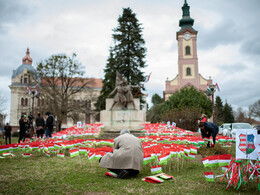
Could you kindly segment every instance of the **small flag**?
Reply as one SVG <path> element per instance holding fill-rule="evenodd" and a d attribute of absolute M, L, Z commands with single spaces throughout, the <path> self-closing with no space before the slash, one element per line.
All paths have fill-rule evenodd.
<path fill-rule="evenodd" d="M 25 153 L 21 155 L 25 158 L 28 158 L 32 156 L 32 154 L 26 153 Z"/>
<path fill-rule="evenodd" d="M 38 93 L 37 85 L 36 84 L 35 91 L 35 95 L 39 94 Z"/>
<path fill-rule="evenodd" d="M 211 91 L 208 84 L 207 85 L 207 90 L 210 94 L 211 92 Z"/>
<path fill-rule="evenodd" d="M 220 89 L 217 83 L 216 82 L 215 89 L 218 89 L 216 90 L 220 91 Z"/>
<path fill-rule="evenodd" d="M 148 82 L 150 78 L 152 71 L 148 76 L 146 82 Z"/>
<path fill-rule="evenodd" d="M 117 176 L 117 174 L 113 172 L 105 172 L 105 175 L 108 176 L 116 178 Z"/>
<path fill-rule="evenodd" d="M 173 178 L 173 176 L 170 176 L 164 173 L 160 174 L 158 177 L 162 178 L 160 179 L 168 180 Z"/>
<path fill-rule="evenodd" d="M 147 178 L 146 176 L 144 181 L 151 183 L 163 183 L 164 181 L 165 180 L 158 178 L 160 177 L 152 176 L 148 176 Z"/>
<path fill-rule="evenodd" d="M 30 85 L 27 85 L 27 89 L 29 96 L 31 93 L 29 86 Z"/>
<path fill-rule="evenodd" d="M 65 154 L 64 156 L 64 153 L 57 153 L 57 157 L 64 158 Z"/>
<path fill-rule="evenodd" d="M 79 150 L 77 149 L 73 149 L 71 150 L 70 151 L 70 157 L 74 157 L 79 155 Z"/>
<path fill-rule="evenodd" d="M 224 172 L 224 173 L 228 170 L 228 166 L 222 166 L 222 172 Z"/>
<path fill-rule="evenodd" d="M 214 177 L 213 172 L 204 172 L 204 173 L 206 180 L 210 182 L 214 182 Z"/>
<path fill-rule="evenodd" d="M 152 166 L 151 169 L 151 173 L 154 174 L 161 173 L 162 171 L 161 165 L 156 165 L 158 166 Z"/>

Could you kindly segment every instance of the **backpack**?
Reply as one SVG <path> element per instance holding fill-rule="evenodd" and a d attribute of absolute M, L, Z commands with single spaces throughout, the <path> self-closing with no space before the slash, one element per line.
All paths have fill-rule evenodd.
<path fill-rule="evenodd" d="M 51 115 L 53 119 L 52 126 L 56 126 L 56 121 L 53 115 Z"/>

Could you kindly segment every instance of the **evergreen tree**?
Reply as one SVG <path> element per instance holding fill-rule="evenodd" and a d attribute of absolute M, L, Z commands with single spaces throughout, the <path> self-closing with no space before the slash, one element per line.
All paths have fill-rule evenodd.
<path fill-rule="evenodd" d="M 215 111 L 215 119 L 214 119 L 217 124 L 223 122 L 224 118 L 223 117 L 223 103 L 220 97 L 218 96 L 216 96 L 215 105 L 214 107 Z"/>
<path fill-rule="evenodd" d="M 151 100 L 153 104 L 153 105 L 157 105 L 158 104 L 163 103 L 164 99 L 163 101 L 163 98 L 162 98 L 156 93 L 152 96 L 152 100 Z"/>
<path fill-rule="evenodd" d="M 233 110 L 231 106 L 232 105 L 230 105 L 226 102 L 224 106 L 223 111 L 224 122 L 227 123 L 233 123 L 234 121 L 234 117 Z"/>
<path fill-rule="evenodd" d="M 141 92 L 137 94 L 136 99 L 142 97 L 141 91 L 146 89 L 140 84 L 145 81 L 146 77 L 141 69 L 146 67 L 145 57 L 146 55 L 146 49 L 144 46 L 145 42 L 142 36 L 142 29 L 137 18 L 135 13 L 129 8 L 123 8 L 123 13 L 118 19 L 118 25 L 114 30 L 113 28 L 114 33 L 112 36 L 114 40 L 114 46 L 110 48 L 110 54 L 106 66 L 104 70 L 105 74 L 105 77 L 103 81 L 103 87 L 99 98 L 97 102 L 96 106 L 99 111 L 105 109 L 105 100 L 108 96 L 115 86 L 116 75 L 116 71 L 123 75 L 123 77 L 127 80 L 129 85 L 137 85 L 142 86 L 140 91 Z M 133 89 L 134 96 L 138 89 Z M 142 105 L 145 101 L 141 99 Z"/>
<path fill-rule="evenodd" d="M 190 87 L 186 87 L 182 88 L 179 92 L 178 90 L 172 95 L 169 98 L 164 104 L 164 110 L 167 111 L 176 108 L 180 110 L 183 108 L 197 108 L 200 112 L 205 114 L 210 117 L 212 114 L 212 104 L 211 102 L 203 92 L 199 91 L 195 88 L 192 86 Z"/>

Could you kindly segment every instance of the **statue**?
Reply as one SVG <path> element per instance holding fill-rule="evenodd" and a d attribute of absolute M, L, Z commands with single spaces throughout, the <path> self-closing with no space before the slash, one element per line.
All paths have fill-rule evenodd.
<path fill-rule="evenodd" d="M 133 103 L 134 109 L 135 109 L 134 97 L 133 97 L 132 93 L 132 89 L 134 88 L 138 88 L 138 86 L 136 86 L 128 85 L 128 82 L 123 78 L 121 74 L 117 72 L 116 75 L 117 75 L 116 80 L 116 85 L 115 89 L 108 95 L 110 96 L 114 94 L 117 92 L 114 98 L 114 101 L 112 106 L 111 109 L 111 111 L 116 103 L 120 103 L 122 104 L 124 109 L 126 109 L 128 104 L 129 103 Z"/>

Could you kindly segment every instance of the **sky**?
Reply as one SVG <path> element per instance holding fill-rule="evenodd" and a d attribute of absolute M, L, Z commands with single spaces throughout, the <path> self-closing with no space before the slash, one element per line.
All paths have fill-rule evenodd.
<path fill-rule="evenodd" d="M 180 29 L 178 25 L 182 15 L 183 0 L 78 0 L 0 0 L 0 96 L 6 100 L 5 105 L 6 113 L 10 113 L 10 98 L 11 92 L 10 88 L 12 71 L 22 64 L 22 59 L 25 55 L 27 47 L 29 47 L 34 67 L 41 61 L 46 59 L 52 55 L 64 53 L 70 55 L 75 51 L 79 60 L 85 67 L 85 77 L 103 78 L 105 66 L 109 55 L 109 47 L 113 46 L 112 31 L 118 24 L 117 19 L 122 13 L 122 8 L 131 7 L 143 29 L 143 36 L 147 50 L 146 61 L 147 67 L 143 70 L 147 76 L 152 72 L 149 82 L 145 84 L 146 91 L 148 95 L 147 100 L 151 107 L 151 96 L 156 93 L 162 97 L 166 79 L 172 80 L 178 73 L 178 55 L 176 33 Z M 236 110 L 239 106 L 245 110 L 260 98 L 260 49 L 260 11 L 260 0 L 187 0 L 190 7 L 190 16 L 195 20 L 193 28 L 198 31 L 197 46 L 199 73 L 207 79 L 211 76 L 213 83 L 217 83 L 221 90 L 214 93 L 222 98 L 223 103 L 228 102 Z"/>

